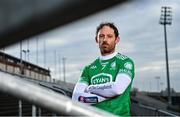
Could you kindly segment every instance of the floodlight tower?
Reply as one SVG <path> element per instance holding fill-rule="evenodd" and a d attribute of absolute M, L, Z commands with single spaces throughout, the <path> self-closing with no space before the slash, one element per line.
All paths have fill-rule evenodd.
<path fill-rule="evenodd" d="M 164 26 L 164 32 L 165 46 L 165 51 L 166 65 L 167 82 L 168 99 L 168 103 L 171 104 L 170 88 L 170 84 L 169 73 L 169 68 L 168 57 L 168 53 L 167 40 L 166 25 L 171 25 L 172 23 L 172 8 L 167 6 L 162 6 L 161 9 L 161 11 L 160 24 Z"/>

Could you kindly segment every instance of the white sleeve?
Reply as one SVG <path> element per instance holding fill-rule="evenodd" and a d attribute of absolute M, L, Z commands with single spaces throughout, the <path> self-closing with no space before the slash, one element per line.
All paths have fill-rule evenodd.
<path fill-rule="evenodd" d="M 72 96 L 72 100 L 81 102 L 91 104 L 93 104 L 106 100 L 106 98 L 93 94 L 89 93 L 86 92 L 86 88 L 89 86 L 85 83 L 77 83 L 74 89 Z"/>
<path fill-rule="evenodd" d="M 87 89 L 87 91 L 91 93 L 99 95 L 105 97 L 114 97 L 114 96 L 122 94 L 126 89 L 129 85 L 131 81 L 131 77 L 129 75 L 121 73 L 119 73 L 116 78 L 115 82 L 105 83 L 106 84 L 90 85 Z"/>

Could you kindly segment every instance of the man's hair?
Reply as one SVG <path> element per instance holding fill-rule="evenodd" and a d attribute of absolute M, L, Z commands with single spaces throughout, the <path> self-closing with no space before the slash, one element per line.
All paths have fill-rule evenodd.
<path fill-rule="evenodd" d="M 114 30 L 115 36 L 116 37 L 120 36 L 119 35 L 118 29 L 117 28 L 113 23 L 109 22 L 105 22 L 101 23 L 98 27 L 97 25 L 96 32 L 96 39 L 99 31 L 100 30 L 105 26 L 108 26 Z"/>

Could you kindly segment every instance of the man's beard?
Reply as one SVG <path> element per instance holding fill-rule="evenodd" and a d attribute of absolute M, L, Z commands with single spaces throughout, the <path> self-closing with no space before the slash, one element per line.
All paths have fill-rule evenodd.
<path fill-rule="evenodd" d="M 113 53 L 115 49 L 115 46 L 107 44 L 108 43 L 104 43 L 99 47 L 102 55 L 109 54 L 109 53 Z"/>

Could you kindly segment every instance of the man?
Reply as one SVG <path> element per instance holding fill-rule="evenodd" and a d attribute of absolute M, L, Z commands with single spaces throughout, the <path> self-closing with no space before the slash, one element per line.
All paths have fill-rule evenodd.
<path fill-rule="evenodd" d="M 114 24 L 112 23 L 101 23 L 97 28 L 96 32 L 96 36 L 95 39 L 99 46 L 101 54 L 102 55 L 89 65 L 85 67 L 81 76 L 79 80 L 74 89 L 72 99 L 83 103 L 91 104 L 96 107 L 114 114 L 116 115 L 123 116 L 129 116 L 130 114 L 130 92 L 132 83 L 134 76 L 134 64 L 132 60 L 126 56 L 116 52 L 115 49 L 116 44 L 120 41 L 118 30 Z"/>

